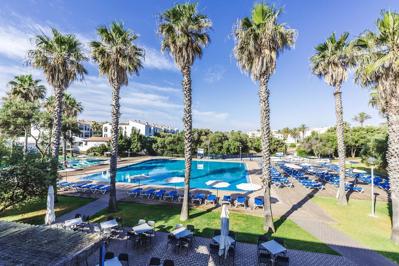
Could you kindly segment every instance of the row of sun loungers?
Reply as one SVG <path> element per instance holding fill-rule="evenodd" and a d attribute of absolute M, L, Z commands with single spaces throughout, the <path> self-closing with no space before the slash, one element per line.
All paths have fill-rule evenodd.
<path fill-rule="evenodd" d="M 58 187 L 62 190 L 67 191 L 72 191 L 88 193 L 94 193 L 105 194 L 110 191 L 110 185 L 103 184 L 87 183 L 79 183 L 62 181 L 58 183 Z"/>
<path fill-rule="evenodd" d="M 183 199 L 183 195 L 176 190 L 167 191 L 163 189 L 159 189 L 157 190 L 152 188 L 146 189 L 140 188 L 136 188 L 128 191 L 128 195 L 133 198 L 154 199 L 161 200 L 180 201 Z M 196 204 L 218 204 L 218 198 L 215 194 L 196 193 L 191 195 L 191 192 L 189 196 L 191 203 Z M 243 196 L 239 196 L 234 199 L 229 195 L 225 195 L 221 200 L 221 204 L 227 204 L 232 205 L 236 207 L 247 207 L 247 197 Z M 263 208 L 264 198 L 258 197 L 254 199 L 254 208 Z"/>

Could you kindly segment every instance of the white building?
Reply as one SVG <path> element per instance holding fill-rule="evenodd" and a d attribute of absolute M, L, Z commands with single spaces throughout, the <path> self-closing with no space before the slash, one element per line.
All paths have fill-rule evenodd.
<path fill-rule="evenodd" d="M 261 136 L 261 131 L 259 130 L 256 130 L 252 131 L 248 131 L 247 134 L 250 138 L 256 138 Z"/>
<path fill-rule="evenodd" d="M 145 136 L 154 136 L 154 135 L 162 132 L 171 133 L 176 133 L 179 131 L 176 129 L 172 129 L 171 127 L 153 124 L 151 124 L 147 122 L 139 121 L 134 121 L 130 120 L 126 123 L 120 123 L 119 126 L 119 131 L 124 135 L 129 137 L 130 136 L 133 129 L 135 129 L 139 131 L 139 133 Z M 111 137 L 112 133 L 112 127 L 111 123 L 106 123 L 104 124 L 103 125 L 103 129 L 102 136 L 105 137 Z"/>
<path fill-rule="evenodd" d="M 78 136 L 78 137 L 83 138 L 88 138 L 92 137 L 93 132 L 92 129 L 91 125 L 92 121 L 79 120 L 78 123 L 79 128 L 80 132 Z"/>
<path fill-rule="evenodd" d="M 100 146 L 101 145 L 107 145 L 110 141 L 111 139 L 108 137 L 89 137 L 91 138 L 84 139 L 83 138 L 82 143 L 83 144 L 79 145 L 79 151 L 84 152 L 91 148 Z"/>

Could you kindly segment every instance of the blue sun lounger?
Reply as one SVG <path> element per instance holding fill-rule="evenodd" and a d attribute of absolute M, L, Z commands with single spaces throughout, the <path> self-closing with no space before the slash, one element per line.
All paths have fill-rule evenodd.
<path fill-rule="evenodd" d="M 163 197 L 164 200 L 168 199 L 172 200 L 176 200 L 178 196 L 178 192 L 175 190 L 170 191 L 166 192 L 164 196 Z"/>
<path fill-rule="evenodd" d="M 152 197 L 155 191 L 155 189 L 149 189 L 142 191 L 140 195 L 143 197 L 149 198 L 148 199 Z"/>
<path fill-rule="evenodd" d="M 210 203 L 215 204 L 217 203 L 217 199 L 216 195 L 212 194 L 211 194 L 209 195 L 208 195 L 205 201 L 205 205 L 206 204 Z"/>
<path fill-rule="evenodd" d="M 231 205 L 231 196 L 229 195 L 224 195 L 222 200 L 222 204 L 227 204 Z"/>
<path fill-rule="evenodd" d="M 201 193 L 197 194 L 195 194 L 192 199 L 191 198 L 192 203 L 196 203 L 196 202 L 200 204 L 202 204 L 204 201 L 206 197 L 205 194 Z"/>
<path fill-rule="evenodd" d="M 166 190 L 161 189 L 157 191 L 153 194 L 153 198 L 160 199 L 160 201 L 163 197 L 166 191 Z"/>
<path fill-rule="evenodd" d="M 245 209 L 246 205 L 246 197 L 244 196 L 238 196 L 236 200 L 235 201 L 235 207 L 237 208 L 239 206 L 243 206 Z"/>
<path fill-rule="evenodd" d="M 101 184 L 99 185 L 92 185 L 94 186 L 90 187 L 90 191 L 93 193 L 97 192 L 97 191 L 107 185 Z"/>
<path fill-rule="evenodd" d="M 136 197 L 140 195 L 140 194 L 143 190 L 143 188 L 134 188 L 136 189 L 131 189 L 133 190 L 128 191 L 128 195 L 132 197 Z"/>
<path fill-rule="evenodd" d="M 254 209 L 257 208 L 264 208 L 264 202 L 263 198 L 257 197 L 254 199 Z"/>
<path fill-rule="evenodd" d="M 104 185 L 104 186 L 96 190 L 97 191 L 103 194 L 105 194 L 110 191 L 111 186 L 109 185 Z"/>

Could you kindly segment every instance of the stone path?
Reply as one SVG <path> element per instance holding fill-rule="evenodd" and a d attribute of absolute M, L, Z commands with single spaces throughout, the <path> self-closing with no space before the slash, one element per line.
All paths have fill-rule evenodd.
<path fill-rule="evenodd" d="M 102 196 L 98 199 L 91 202 L 83 206 L 72 211 L 61 216 L 56 218 L 56 222 L 60 223 L 65 221 L 71 219 L 75 218 L 75 215 L 78 214 L 92 216 L 102 210 L 108 207 L 109 195 L 110 194 L 107 194 Z M 127 196 L 125 191 L 118 190 L 117 193 L 117 200 L 121 200 Z"/>
<path fill-rule="evenodd" d="M 317 190 L 310 190 L 305 188 L 296 181 L 292 180 L 295 186 L 295 189 L 284 188 L 286 189 L 274 189 L 279 196 L 282 206 L 290 206 L 282 216 L 288 217 L 296 223 L 321 241 L 325 243 L 337 252 L 352 262 L 358 265 L 398 265 L 376 252 L 367 248 L 340 231 L 331 226 L 331 224 L 336 222 L 324 212 L 324 210 L 312 202 L 309 196 L 317 195 Z"/>

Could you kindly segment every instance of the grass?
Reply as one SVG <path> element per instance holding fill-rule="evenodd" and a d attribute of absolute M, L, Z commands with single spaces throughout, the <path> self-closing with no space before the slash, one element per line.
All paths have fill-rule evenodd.
<path fill-rule="evenodd" d="M 136 225 L 139 219 L 153 220 L 156 221 L 156 229 L 165 232 L 172 231 L 175 225 L 182 222 L 179 221 L 180 207 L 171 205 L 148 205 L 122 202 L 118 204 L 119 211 L 111 214 L 104 210 L 93 217 L 93 221 L 97 222 L 105 220 L 110 215 L 117 217 L 121 217 L 123 225 L 128 226 Z M 278 227 L 277 231 L 273 236 L 284 238 L 286 244 L 288 248 L 337 255 L 337 253 L 305 231 L 291 220 L 280 220 L 275 223 Z M 261 217 L 230 211 L 230 230 L 235 231 L 237 236 L 237 240 L 242 242 L 257 243 L 257 236 L 264 234 L 263 227 L 263 218 Z M 213 236 L 213 231 L 220 228 L 220 211 L 211 209 L 194 208 L 190 210 L 190 219 L 183 224 L 191 224 L 195 226 L 196 230 L 195 234 L 201 236 L 209 238 Z"/>
<path fill-rule="evenodd" d="M 12 207 L 0 213 L 0 220 L 20 222 L 38 225 L 43 224 L 45 216 L 46 210 L 46 198 L 35 198 L 25 202 Z M 55 204 L 56 216 L 60 216 L 88 203 L 92 201 L 92 199 L 88 199 L 75 197 L 59 196 L 59 202 Z"/>
<path fill-rule="evenodd" d="M 356 158 L 349 157 L 348 160 L 357 162 L 356 164 L 352 164 L 348 162 L 345 163 L 346 168 L 351 168 L 367 171 L 370 175 L 371 171 L 371 167 L 368 165 L 362 162 L 360 157 L 354 157 Z M 375 168 L 374 171 L 375 175 L 386 176 L 387 176 L 387 173 L 386 169 L 380 168 Z M 332 160 L 332 163 L 338 163 L 338 160 Z"/>
<path fill-rule="evenodd" d="M 364 200 L 350 200 L 348 207 L 343 207 L 337 204 L 335 198 L 327 197 L 316 197 L 311 200 L 320 206 L 333 218 L 338 222 L 335 227 L 366 246 L 380 253 L 386 257 L 398 263 L 399 263 L 399 246 L 394 244 L 390 239 L 391 227 L 391 223 L 388 203 L 384 202 L 377 202 L 376 211 L 377 218 L 369 217 L 371 205 L 370 201 Z"/>

